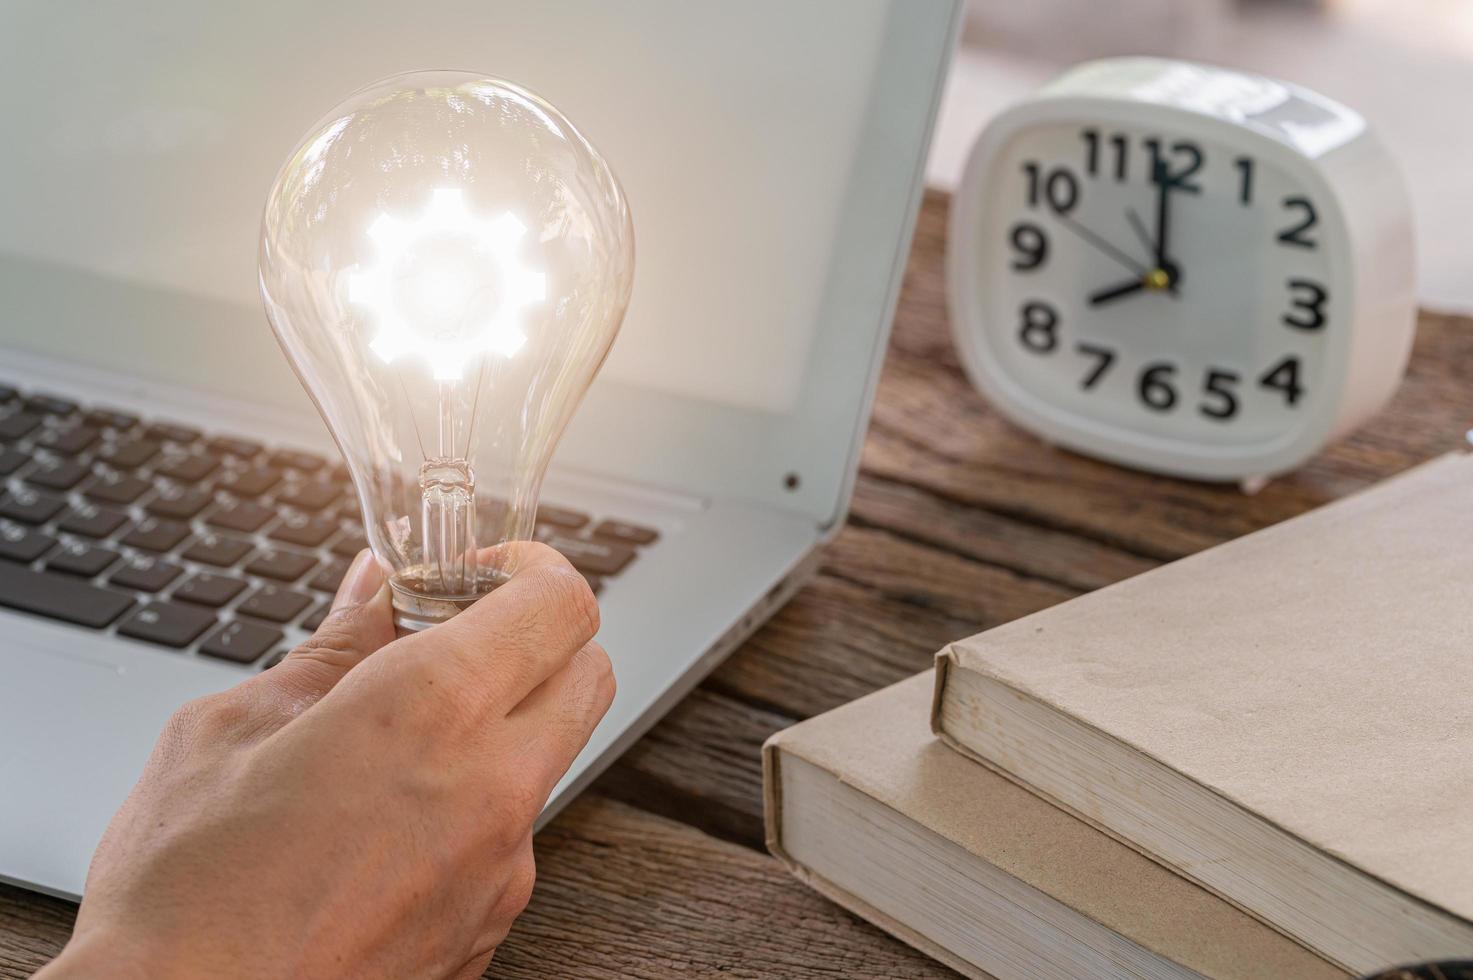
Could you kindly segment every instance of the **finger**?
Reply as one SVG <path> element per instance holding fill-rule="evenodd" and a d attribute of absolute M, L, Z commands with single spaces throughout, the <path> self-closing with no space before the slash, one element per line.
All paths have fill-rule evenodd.
<path fill-rule="evenodd" d="M 599 624 L 598 606 L 585 579 L 559 553 L 539 543 L 519 542 L 505 547 L 516 549 L 514 574 L 503 584 L 452 619 L 412 637 L 417 666 L 457 670 L 451 682 L 506 712 L 538 685 L 566 665 L 576 652 L 596 634 Z"/>
<path fill-rule="evenodd" d="M 611 662 L 605 650 L 597 642 L 590 642 L 579 650 L 568 664 L 533 690 L 507 717 L 518 727 L 531 748 L 526 756 L 538 772 L 544 797 L 549 795 L 583 748 L 612 703 L 616 692 L 616 682 Z"/>
<path fill-rule="evenodd" d="M 338 589 L 328 616 L 309 639 L 295 649 L 276 666 L 254 680 L 264 693 L 284 698 L 300 709 L 324 697 L 351 668 L 395 638 L 391 605 L 385 576 L 378 562 L 369 551 L 364 550 L 355 558 Z"/>

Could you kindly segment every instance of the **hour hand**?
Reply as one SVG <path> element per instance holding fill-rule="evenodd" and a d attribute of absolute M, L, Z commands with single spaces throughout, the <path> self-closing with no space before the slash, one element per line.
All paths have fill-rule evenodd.
<path fill-rule="evenodd" d="M 1102 305 L 1147 288 L 1144 278 L 1135 278 L 1125 282 L 1107 287 L 1091 294 L 1088 299 L 1089 305 L 1094 306 Z"/>

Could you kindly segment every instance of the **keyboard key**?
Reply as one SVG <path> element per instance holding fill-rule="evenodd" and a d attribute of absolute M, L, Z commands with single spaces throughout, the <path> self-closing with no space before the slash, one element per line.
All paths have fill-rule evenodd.
<path fill-rule="evenodd" d="M 150 484 L 138 478 L 118 473 L 104 472 L 96 481 L 82 492 L 90 499 L 115 504 L 131 504 L 150 489 Z"/>
<path fill-rule="evenodd" d="M 105 445 L 97 454 L 98 458 L 109 465 L 120 470 L 135 469 L 154 457 L 159 451 L 161 447 L 158 442 L 146 439 L 130 439 Z"/>
<path fill-rule="evenodd" d="M 55 416 L 67 416 L 76 412 L 78 407 L 77 403 L 68 399 L 43 393 L 33 393 L 24 400 L 25 407 L 32 411 Z"/>
<path fill-rule="evenodd" d="M 89 504 L 75 505 L 58 521 L 57 528 L 62 531 L 93 538 L 105 538 L 119 529 L 127 520 L 126 515 L 120 512 Z"/>
<path fill-rule="evenodd" d="M 331 546 L 331 550 L 334 554 L 347 558 L 352 558 L 369 545 L 365 535 L 359 532 L 348 532 Z"/>
<path fill-rule="evenodd" d="M 16 412 L 0 418 L 0 440 L 7 441 L 14 441 L 22 438 L 39 426 L 41 419 L 36 415 L 26 412 Z"/>
<path fill-rule="evenodd" d="M 190 534 L 189 526 L 174 521 L 156 518 L 150 518 L 141 522 L 121 539 L 122 543 L 142 550 L 160 553 L 170 551 Z"/>
<path fill-rule="evenodd" d="M 602 577 L 585 573 L 584 577 L 595 597 L 601 593 L 605 581 Z"/>
<path fill-rule="evenodd" d="M 120 635 L 177 648 L 187 646 L 217 622 L 215 614 L 199 607 L 160 601 L 155 601 L 138 610 L 120 624 L 118 631 Z"/>
<path fill-rule="evenodd" d="M 197 453 L 169 455 L 155 465 L 154 470 L 156 474 L 184 483 L 195 483 L 207 476 L 219 467 L 221 461 L 215 456 Z"/>
<path fill-rule="evenodd" d="M 109 580 L 110 584 L 146 592 L 159 592 L 182 573 L 182 569 L 178 566 L 158 558 L 141 555 L 129 557 L 121 568 L 112 574 Z"/>
<path fill-rule="evenodd" d="M 0 499 L 0 516 L 31 524 L 39 524 L 44 523 L 56 515 L 66 505 L 63 498 L 29 489 L 13 490 Z"/>
<path fill-rule="evenodd" d="M 301 622 L 301 627 L 310 632 L 314 632 L 320 627 L 327 617 L 331 610 L 331 603 L 326 602 L 321 604 Z"/>
<path fill-rule="evenodd" d="M 309 607 L 313 601 L 307 595 L 275 586 L 262 586 L 236 608 L 239 613 L 279 623 L 289 622 Z"/>
<path fill-rule="evenodd" d="M 29 461 L 30 457 L 27 453 L 14 449 L 6 448 L 0 450 L 0 476 L 5 476 L 14 472 Z"/>
<path fill-rule="evenodd" d="M 239 620 L 235 620 L 224 625 L 204 641 L 199 648 L 201 653 L 239 663 L 250 663 L 264 655 L 283 639 L 281 631 L 271 627 Z"/>
<path fill-rule="evenodd" d="M 268 466 L 226 474 L 218 483 L 218 488 L 242 497 L 258 497 L 281 481 L 282 475 L 280 470 Z"/>
<path fill-rule="evenodd" d="M 275 540 L 306 547 L 318 547 L 338 530 L 338 526 L 335 521 L 320 517 L 310 517 L 306 515 L 294 514 L 284 517 L 280 524 L 269 533 L 269 537 Z"/>
<path fill-rule="evenodd" d="M 0 521 L 0 559 L 7 559 L 11 561 L 30 562 L 41 556 L 56 543 L 54 538 L 43 532 L 17 524 Z"/>
<path fill-rule="evenodd" d="M 543 504 L 538 507 L 536 518 L 538 523 L 573 529 L 580 528 L 587 524 L 591 518 L 585 513 L 565 508 Z"/>
<path fill-rule="evenodd" d="M 68 541 L 63 542 L 59 550 L 46 561 L 47 569 L 90 578 L 99 575 L 118 559 L 118 553 L 108 548 L 83 542 Z"/>
<path fill-rule="evenodd" d="M 556 533 L 538 534 L 539 539 L 563 554 L 576 569 L 587 574 L 605 576 L 617 574 L 636 556 L 633 547 L 613 542 L 576 538 Z"/>
<path fill-rule="evenodd" d="M 592 533 L 594 537 L 608 539 L 632 545 L 647 545 L 656 541 L 659 535 L 654 529 L 615 520 L 605 520 L 596 526 Z"/>
<path fill-rule="evenodd" d="M 256 531 L 275 516 L 275 512 L 259 504 L 248 501 L 223 503 L 206 518 L 207 523 L 230 530 L 248 533 Z"/>
<path fill-rule="evenodd" d="M 51 490 L 65 491 L 70 489 L 82 481 L 90 472 L 90 467 L 75 460 L 52 459 L 41 461 L 26 477 L 26 482 Z"/>
<path fill-rule="evenodd" d="M 66 428 L 52 428 L 44 430 L 35 440 L 37 445 L 63 455 L 77 455 L 90 447 L 98 440 L 100 433 L 95 427 L 79 425 Z"/>
<path fill-rule="evenodd" d="M 200 430 L 191 427 L 170 423 L 155 423 L 148 426 L 146 433 L 151 439 L 182 444 L 188 444 L 196 442 L 201 436 Z"/>
<path fill-rule="evenodd" d="M 87 411 L 84 416 L 85 421 L 90 425 L 100 428 L 106 428 L 118 431 L 124 431 L 134 428 L 139 422 L 138 416 L 117 410 L 105 408 L 95 408 Z"/>
<path fill-rule="evenodd" d="M 271 454 L 269 460 L 272 466 L 289 469 L 293 469 L 306 473 L 314 472 L 326 465 L 326 461 L 321 457 L 314 454 L 289 450 L 281 450 Z"/>
<path fill-rule="evenodd" d="M 338 500 L 342 493 L 342 489 L 334 484 L 323 482 L 311 482 L 297 485 L 278 495 L 275 502 L 305 511 L 319 511 Z"/>
<path fill-rule="evenodd" d="M 23 565 L 0 562 L 0 605 L 43 616 L 97 629 L 107 626 L 135 604 L 135 600 L 131 597 L 91 585 L 76 577 L 52 572 L 34 571 Z"/>
<path fill-rule="evenodd" d="M 269 669 L 277 665 L 284 660 L 290 651 L 286 648 L 282 648 L 273 653 L 261 666 L 262 670 Z"/>
<path fill-rule="evenodd" d="M 259 454 L 264 448 L 259 442 L 235 437 L 220 436 L 211 439 L 207 443 L 208 448 L 214 453 L 232 456 L 242 459 L 249 459 Z"/>
<path fill-rule="evenodd" d="M 286 582 L 294 582 L 311 569 L 316 562 L 312 556 L 286 550 L 266 550 L 257 555 L 244 569 L 247 573 Z"/>
<path fill-rule="evenodd" d="M 157 516 L 181 520 L 188 520 L 196 515 L 212 502 L 213 496 L 207 491 L 170 486 L 163 489 L 144 507 L 148 512 Z"/>
<path fill-rule="evenodd" d="M 310 588 L 331 594 L 335 594 L 343 579 L 348 568 L 348 563 L 342 562 L 330 562 L 323 565 L 306 584 Z"/>
<path fill-rule="evenodd" d="M 240 561 L 251 549 L 251 543 L 232 537 L 208 533 L 201 535 L 186 549 L 181 554 L 182 559 L 220 567 L 229 567 Z"/>
<path fill-rule="evenodd" d="M 211 607 L 221 607 L 233 599 L 246 588 L 247 583 L 241 579 L 214 573 L 197 573 L 186 580 L 174 591 L 173 598 Z"/>

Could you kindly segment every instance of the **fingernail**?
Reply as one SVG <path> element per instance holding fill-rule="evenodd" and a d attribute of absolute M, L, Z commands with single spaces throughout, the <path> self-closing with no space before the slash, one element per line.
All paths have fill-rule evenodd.
<path fill-rule="evenodd" d="M 382 571 L 370 551 L 366 549 L 359 552 L 346 572 L 333 601 L 332 609 L 336 610 L 346 606 L 362 604 L 372 598 L 382 585 L 383 581 Z"/>

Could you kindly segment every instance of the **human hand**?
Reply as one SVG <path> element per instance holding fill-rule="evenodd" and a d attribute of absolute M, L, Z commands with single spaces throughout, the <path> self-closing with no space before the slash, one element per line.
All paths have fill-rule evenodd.
<path fill-rule="evenodd" d="M 190 702 L 171 717 L 136 788 L 113 819 L 93 859 L 72 940 L 38 978 L 303 977 L 479 977 L 530 895 L 535 877 L 531 833 L 535 817 L 613 699 L 614 683 L 608 656 L 596 642 L 598 609 L 586 582 L 554 550 L 531 543 L 511 580 L 448 623 L 396 640 L 385 578 L 370 555 L 361 553 L 344 579 L 331 613 L 314 637 L 273 668 L 225 692 Z"/>

